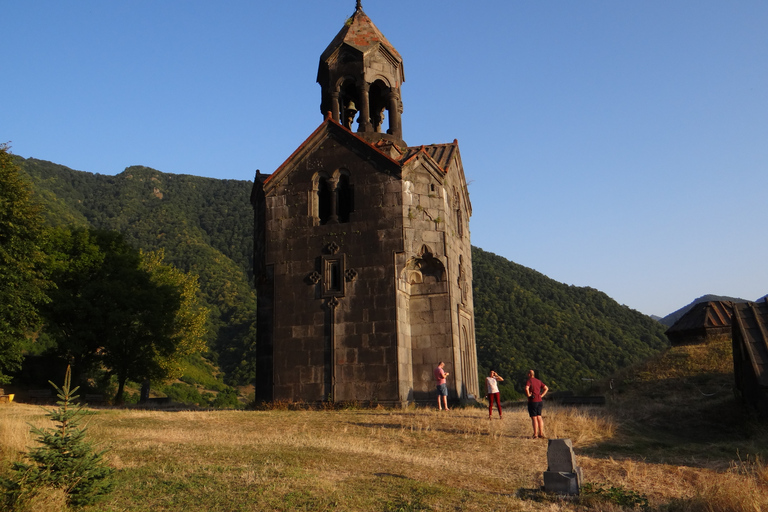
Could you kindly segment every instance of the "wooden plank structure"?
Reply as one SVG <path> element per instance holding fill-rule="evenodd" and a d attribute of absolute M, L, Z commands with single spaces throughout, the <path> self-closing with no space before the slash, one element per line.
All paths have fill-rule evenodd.
<path fill-rule="evenodd" d="M 731 336 L 732 326 L 733 302 L 727 301 L 709 301 L 696 304 L 670 327 L 665 333 L 672 345 L 687 345 L 703 343 L 722 336 Z"/>
<path fill-rule="evenodd" d="M 759 302 L 737 303 L 733 305 L 733 324 L 732 335 L 735 383 L 737 391 L 741 396 L 745 403 L 754 408 L 762 419 L 768 420 L 768 297 Z"/>

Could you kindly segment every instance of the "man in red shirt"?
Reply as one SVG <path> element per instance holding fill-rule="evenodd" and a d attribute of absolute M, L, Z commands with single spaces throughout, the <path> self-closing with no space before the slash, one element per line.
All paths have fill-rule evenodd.
<path fill-rule="evenodd" d="M 447 396 L 448 392 L 447 387 L 446 378 L 449 374 L 444 371 L 445 363 L 441 361 L 433 373 L 437 383 L 437 397 L 438 409 L 442 411 L 442 405 L 444 406 L 445 410 L 449 410 L 447 404 Z M 442 398 L 442 403 L 441 405 L 441 396 Z"/>
<path fill-rule="evenodd" d="M 532 421 L 533 433 L 533 438 L 545 438 L 543 420 L 541 415 L 542 411 L 542 399 L 548 391 L 548 387 L 540 380 L 535 377 L 534 370 L 529 370 L 528 377 L 525 388 L 525 392 L 528 399 L 528 411 Z"/>

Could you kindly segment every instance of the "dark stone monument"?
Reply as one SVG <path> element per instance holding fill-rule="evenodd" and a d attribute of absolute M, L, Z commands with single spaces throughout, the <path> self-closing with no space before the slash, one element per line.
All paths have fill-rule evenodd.
<path fill-rule="evenodd" d="M 575 455 L 573 449 L 570 439 L 550 439 L 548 443 L 547 459 L 548 465 L 548 469 L 544 473 L 544 488 L 546 492 L 573 495 L 578 494 L 583 480 L 582 468 L 576 465 Z"/>

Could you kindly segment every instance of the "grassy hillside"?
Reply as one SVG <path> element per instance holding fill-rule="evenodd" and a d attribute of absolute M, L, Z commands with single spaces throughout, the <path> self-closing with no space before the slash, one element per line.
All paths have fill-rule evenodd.
<path fill-rule="evenodd" d="M 18 159 L 33 183 L 35 194 L 45 206 L 51 225 L 69 224 L 121 231 L 139 249 L 165 249 L 166 261 L 198 274 L 204 298 L 211 309 L 209 358 L 223 370 L 231 383 L 247 383 L 253 376 L 251 351 L 255 336 L 254 316 L 255 298 L 252 287 L 252 211 L 249 201 L 251 182 L 168 174 L 145 167 L 130 167 L 116 176 L 94 174 L 35 159 Z M 578 388 L 590 379 L 596 379 L 647 357 L 666 346 L 662 328 L 650 318 L 620 305 L 598 290 L 568 286 L 481 249 L 473 249 L 474 291 L 479 362 L 483 373 L 492 366 L 507 378 L 501 392 L 509 399 L 521 390 L 521 380 L 527 368 L 535 368 L 553 389 Z"/>
<path fill-rule="evenodd" d="M 758 423 L 752 410 L 744 408 L 735 396 L 731 340 L 726 338 L 708 344 L 673 347 L 633 367 L 621 370 L 610 380 L 601 382 L 600 389 L 608 395 L 610 408 L 622 426 L 616 438 L 601 447 L 607 453 L 622 452 L 655 460 L 686 462 L 696 460 L 702 464 L 712 463 L 717 467 L 725 467 L 729 458 L 758 454 L 765 460 L 768 440 L 766 426 Z M 702 446 L 706 446 L 706 454 L 701 453 Z"/>

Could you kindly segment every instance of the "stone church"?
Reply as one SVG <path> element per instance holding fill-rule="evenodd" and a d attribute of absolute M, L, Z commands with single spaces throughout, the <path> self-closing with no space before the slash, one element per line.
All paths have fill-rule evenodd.
<path fill-rule="evenodd" d="M 254 209 L 255 277 L 258 301 L 256 399 L 266 401 L 372 401 L 393 405 L 436 400 L 433 370 L 442 360 L 449 375 L 449 400 L 472 400 L 479 392 L 473 309 L 471 247 L 468 223 L 472 210 L 457 142 L 410 146 L 403 141 L 401 84 L 405 81 L 402 57 L 365 14 L 358 0 L 356 10 L 320 57 L 317 80 L 321 88 L 321 112 L 324 120 L 278 169 L 268 176 L 257 172 L 251 199 Z"/>

